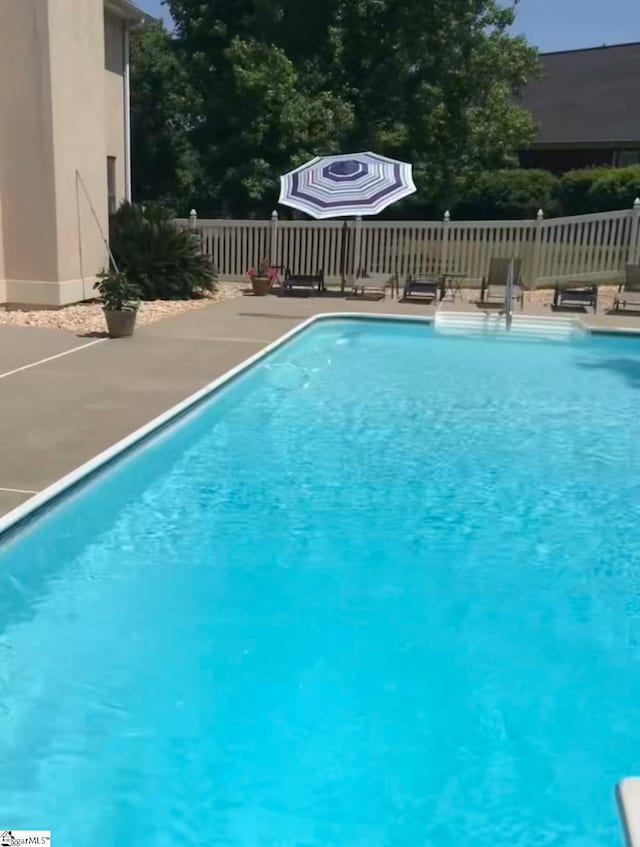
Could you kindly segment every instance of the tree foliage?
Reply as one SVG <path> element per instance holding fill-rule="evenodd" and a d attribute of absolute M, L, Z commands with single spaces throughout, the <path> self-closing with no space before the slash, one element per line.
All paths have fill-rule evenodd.
<path fill-rule="evenodd" d="M 196 87 L 191 85 L 187 66 L 181 62 L 174 42 L 162 24 L 157 23 L 133 31 L 131 41 L 132 86 L 131 91 L 131 125 L 135 188 L 136 197 L 146 200 L 160 200 L 175 206 L 188 205 L 196 193 L 197 171 L 197 153 L 192 142 L 192 132 L 200 118 L 202 106 Z"/>
<path fill-rule="evenodd" d="M 433 204 L 447 205 L 470 174 L 489 168 L 510 166 L 515 150 L 530 141 L 535 128 L 529 114 L 517 105 L 517 94 L 538 69 L 535 51 L 523 40 L 508 33 L 515 13 L 494 0 L 167 0 L 175 22 L 175 34 L 141 31 L 134 56 L 133 81 L 138 126 L 148 137 L 135 136 L 135 177 L 140 196 L 181 196 L 180 211 L 193 201 L 202 214 L 265 215 L 277 201 L 278 175 L 315 154 L 368 149 L 414 162 L 419 194 L 402 210 L 407 214 Z M 140 181 L 136 172 L 140 159 L 145 159 Z"/>

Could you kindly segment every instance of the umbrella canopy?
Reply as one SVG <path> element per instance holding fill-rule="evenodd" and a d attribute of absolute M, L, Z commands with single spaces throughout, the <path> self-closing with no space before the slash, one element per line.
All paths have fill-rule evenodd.
<path fill-rule="evenodd" d="M 415 192 L 411 165 L 406 163 L 369 152 L 317 157 L 281 177 L 281 189 L 279 202 L 304 212 L 317 219 L 353 216 L 376 215 L 391 204 Z"/>

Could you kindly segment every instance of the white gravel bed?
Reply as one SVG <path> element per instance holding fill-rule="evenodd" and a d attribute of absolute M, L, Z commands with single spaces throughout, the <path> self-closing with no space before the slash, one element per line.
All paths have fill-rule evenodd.
<path fill-rule="evenodd" d="M 0 306 L 0 324 L 6 324 L 63 330 L 79 335 L 99 334 L 106 333 L 106 327 L 101 305 L 96 302 L 87 302 L 54 309 L 5 309 Z M 214 302 L 226 301 L 242 294 L 244 286 L 231 283 L 218 283 L 215 292 L 200 299 L 183 301 L 145 301 L 140 304 L 137 321 L 138 326 L 148 325 L 184 312 L 205 307 Z"/>

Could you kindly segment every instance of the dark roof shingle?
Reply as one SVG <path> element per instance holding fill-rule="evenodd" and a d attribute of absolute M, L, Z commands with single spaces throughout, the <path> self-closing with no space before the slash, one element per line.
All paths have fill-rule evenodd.
<path fill-rule="evenodd" d="M 530 84 L 524 92 L 523 103 L 532 113 L 541 126 L 534 144 L 611 143 L 640 142 L 640 43 L 545 54 L 540 55 L 544 77 Z"/>

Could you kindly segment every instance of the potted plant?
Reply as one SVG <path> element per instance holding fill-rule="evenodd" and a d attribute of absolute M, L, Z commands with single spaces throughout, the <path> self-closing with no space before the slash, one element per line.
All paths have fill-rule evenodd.
<path fill-rule="evenodd" d="M 127 337 L 133 334 L 139 303 L 139 289 L 128 280 L 126 273 L 122 272 L 109 270 L 99 274 L 95 287 L 99 293 L 99 299 L 102 304 L 108 330 L 109 337 L 114 338 Z"/>
<path fill-rule="evenodd" d="M 262 259 L 258 265 L 257 269 L 251 268 L 247 271 L 247 275 L 251 280 L 253 292 L 255 296 L 264 296 L 268 294 L 273 284 L 278 278 L 277 270 L 270 263 L 268 259 Z"/>

